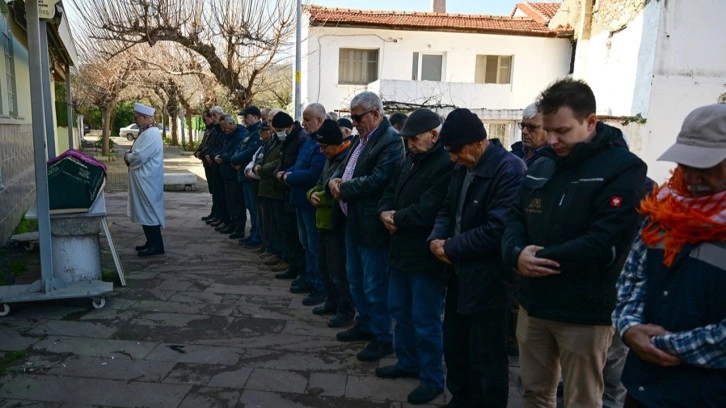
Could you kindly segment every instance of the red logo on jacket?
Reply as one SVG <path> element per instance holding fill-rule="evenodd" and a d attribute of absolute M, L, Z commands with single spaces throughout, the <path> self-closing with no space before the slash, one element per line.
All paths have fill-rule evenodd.
<path fill-rule="evenodd" d="M 620 208 L 623 200 L 621 196 L 612 196 L 609 204 L 610 206 L 616 208 Z"/>

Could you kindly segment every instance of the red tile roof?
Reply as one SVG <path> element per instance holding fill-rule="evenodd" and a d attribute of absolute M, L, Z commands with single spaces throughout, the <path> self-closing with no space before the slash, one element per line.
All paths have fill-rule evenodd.
<path fill-rule="evenodd" d="M 559 2 L 525 2 L 521 3 L 517 3 L 511 14 L 512 18 L 518 9 L 525 13 L 531 18 L 539 23 L 546 24 L 551 20 L 562 4 Z"/>
<path fill-rule="evenodd" d="M 305 10 L 310 14 L 310 26 L 383 28 L 397 30 L 428 31 L 444 31 L 514 35 L 539 36 L 568 36 L 573 33 L 568 30 L 550 30 L 546 24 L 527 17 L 451 14 L 445 13 L 423 12 L 377 11 L 331 8 L 314 5 L 305 6 Z"/>

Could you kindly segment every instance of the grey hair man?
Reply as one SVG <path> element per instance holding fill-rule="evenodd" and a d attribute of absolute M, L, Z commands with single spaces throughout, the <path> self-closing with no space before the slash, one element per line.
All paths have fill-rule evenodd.
<path fill-rule="evenodd" d="M 537 105 L 534 103 L 529 105 L 524 109 L 523 114 L 522 121 L 518 124 L 522 133 L 522 140 L 516 143 L 511 146 L 511 152 L 523 160 L 529 167 L 541 154 L 542 150 L 547 147 L 547 134 L 542 125 L 542 115 L 538 110 Z"/>
<path fill-rule="evenodd" d="M 302 120 L 301 126 L 305 129 L 307 134 L 314 138 L 315 138 L 315 134 L 322 124 L 325 119 L 327 114 L 323 105 L 319 103 L 309 103 L 303 111 Z"/>
<path fill-rule="evenodd" d="M 392 337 L 392 322 L 387 303 L 388 281 L 388 241 L 390 235 L 378 218 L 375 209 L 394 173 L 403 158 L 403 144 L 397 132 L 383 114 L 383 106 L 379 96 L 371 92 L 362 92 L 354 97 L 350 104 L 351 119 L 360 136 L 352 144 L 350 154 L 328 183 L 327 187 L 333 197 L 339 201 L 342 210 L 347 216 L 345 235 L 348 279 L 353 300 L 359 313 L 354 328 L 336 334 L 339 341 L 373 340 L 356 357 L 362 361 L 374 361 L 393 353 Z"/>

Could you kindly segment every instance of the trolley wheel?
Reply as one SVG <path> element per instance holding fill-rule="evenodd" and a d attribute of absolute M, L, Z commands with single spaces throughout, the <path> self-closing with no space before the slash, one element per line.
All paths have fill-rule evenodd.
<path fill-rule="evenodd" d="M 104 306 L 105 308 L 106 300 L 106 299 L 102 297 L 100 298 L 96 298 L 92 299 L 92 305 L 94 309 L 102 309 Z"/>
<path fill-rule="evenodd" d="M 10 312 L 10 305 L 6 303 L 4 303 L 3 305 L 2 303 L 2 308 L 0 308 L 0 317 L 2 317 L 7 316 Z"/>

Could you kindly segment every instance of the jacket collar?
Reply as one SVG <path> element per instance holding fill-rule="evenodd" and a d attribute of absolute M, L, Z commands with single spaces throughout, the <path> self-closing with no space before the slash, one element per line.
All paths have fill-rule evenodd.
<path fill-rule="evenodd" d="M 580 163 L 602 150 L 619 147 L 628 149 L 621 130 L 601 122 L 596 123 L 596 131 L 595 135 L 591 141 L 587 142 L 578 143 L 568 157 L 561 158 L 551 149 L 542 149 L 541 154 L 553 160 L 559 166 L 567 165 L 573 163 Z"/>
<path fill-rule="evenodd" d="M 496 164 L 501 160 L 504 155 L 509 154 L 498 139 L 489 139 L 489 145 L 482 156 L 480 158 L 476 166 L 477 171 L 476 176 L 485 178 L 492 177 L 496 174 L 497 168 Z M 467 170 L 464 167 L 457 163 L 456 168 L 458 170 Z"/>

